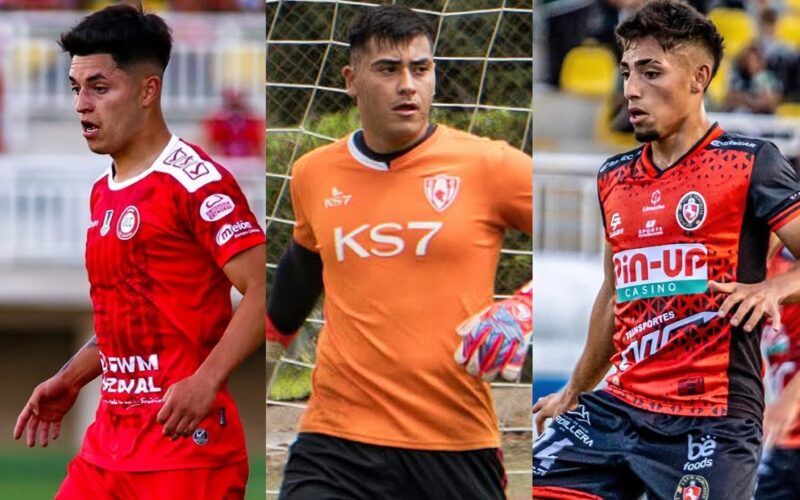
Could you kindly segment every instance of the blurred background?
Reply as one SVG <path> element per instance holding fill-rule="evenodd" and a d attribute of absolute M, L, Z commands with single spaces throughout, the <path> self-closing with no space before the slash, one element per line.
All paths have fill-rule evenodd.
<path fill-rule="evenodd" d="M 603 278 L 601 257 L 604 237 L 596 186 L 596 173 L 606 157 L 639 147 L 632 136 L 618 69 L 620 50 L 614 40 L 614 28 L 645 0 L 545 0 L 536 5 L 534 35 L 534 230 L 535 334 L 534 347 L 534 399 L 559 389 L 565 383 L 582 350 L 586 336 L 591 306 Z M 707 93 L 706 106 L 712 119 L 728 131 L 769 139 L 797 165 L 800 158 L 800 3 L 796 0 L 758 0 L 750 1 L 696 0 L 688 2 L 711 18 L 725 39 L 725 58 Z"/>
<path fill-rule="evenodd" d="M 88 196 L 94 180 L 110 165 L 110 159 L 92 154 L 86 146 L 74 111 L 68 78 L 69 59 L 56 44 L 59 34 L 73 26 L 82 17 L 113 2 L 68 0 L 0 0 L 0 499 L 50 499 L 64 477 L 66 464 L 79 446 L 85 428 L 94 417 L 100 387 L 89 384 L 66 419 L 62 437 L 46 449 L 30 449 L 12 439 L 13 424 L 35 385 L 54 374 L 94 332 L 83 255 L 85 231 L 88 226 Z M 145 10 L 161 13 L 173 30 L 174 50 L 165 79 L 164 100 L 165 114 L 172 131 L 188 141 L 199 144 L 236 175 L 260 221 L 265 217 L 264 141 L 265 113 L 264 78 L 265 52 L 264 0 L 143 0 Z M 247 498 L 264 498 L 264 352 L 253 355 L 234 375 L 230 384 L 244 420 L 251 461 L 251 475 Z"/>
<path fill-rule="evenodd" d="M 267 188 L 268 286 L 272 281 L 275 266 L 291 238 L 294 218 L 289 193 L 291 164 L 304 153 L 346 135 L 359 127 L 357 111 L 345 92 L 340 70 L 347 62 L 347 28 L 366 9 L 380 3 L 402 4 L 429 16 L 436 29 L 435 52 L 437 89 L 432 120 L 506 142 L 531 154 L 532 26 L 532 0 L 418 0 L 354 1 L 345 0 L 267 1 Z M 294 438 L 296 425 L 310 391 L 310 374 L 314 364 L 316 341 L 323 318 L 318 307 L 276 372 L 267 399 L 268 498 L 274 498 L 281 480 L 287 448 Z M 506 468 L 509 472 L 509 498 L 530 498 L 530 369 L 525 370 L 526 377 L 514 384 L 493 384 L 493 389 L 503 440 Z M 507 233 L 495 287 L 498 298 L 510 293 L 531 278 L 531 239 L 520 232 Z"/>

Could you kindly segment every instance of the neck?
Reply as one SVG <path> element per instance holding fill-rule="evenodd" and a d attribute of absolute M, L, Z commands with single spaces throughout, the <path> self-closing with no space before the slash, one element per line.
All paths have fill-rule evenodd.
<path fill-rule="evenodd" d="M 362 129 L 364 140 L 368 148 L 372 151 L 379 154 L 389 154 L 408 149 L 425 138 L 429 126 L 428 122 L 413 136 L 409 136 L 402 138 L 394 138 L 390 139 L 381 137 L 365 127 Z"/>
<path fill-rule="evenodd" d="M 125 147 L 111 155 L 114 162 L 114 181 L 123 182 L 136 176 L 148 169 L 166 146 L 171 138 L 171 134 L 163 119 L 151 121 L 154 122 L 143 127 Z"/>
<path fill-rule="evenodd" d="M 652 159 L 653 164 L 659 169 L 662 170 L 672 165 L 688 152 L 708 131 L 711 126 L 711 124 L 703 108 L 693 119 L 689 118 L 674 132 L 651 143 Z"/>

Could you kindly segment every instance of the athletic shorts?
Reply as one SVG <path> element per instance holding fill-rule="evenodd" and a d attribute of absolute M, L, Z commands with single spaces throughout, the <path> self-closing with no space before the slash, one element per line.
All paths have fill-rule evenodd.
<path fill-rule="evenodd" d="M 495 448 L 464 451 L 437 451 L 415 450 L 372 445 L 315 433 L 300 433 L 290 449 L 280 493 L 279 500 L 358 500 L 391 499 L 440 500 L 444 499 L 475 500 L 505 499 L 506 479 L 500 450 Z"/>
<path fill-rule="evenodd" d="M 758 470 L 758 479 L 755 500 L 796 500 L 800 498 L 800 449 L 794 448 L 777 448 L 764 452 Z"/>
<path fill-rule="evenodd" d="M 66 477 L 55 496 L 55 500 L 204 500 L 243 500 L 249 471 L 247 461 L 242 461 L 218 468 L 181 469 L 150 472 L 124 472 L 107 470 L 90 463 L 80 457 L 76 457 L 68 464 Z"/>
<path fill-rule="evenodd" d="M 533 445 L 533 492 L 536 497 L 563 499 L 637 499 L 646 492 L 648 500 L 704 500 L 708 499 L 749 500 L 754 492 L 761 441 L 760 423 L 748 418 L 720 417 L 688 417 L 649 412 L 631 406 L 602 390 L 580 396 L 578 408 L 555 418 Z"/>

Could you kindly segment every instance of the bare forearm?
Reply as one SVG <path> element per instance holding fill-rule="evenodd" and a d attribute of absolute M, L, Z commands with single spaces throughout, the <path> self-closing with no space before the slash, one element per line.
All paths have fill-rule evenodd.
<path fill-rule="evenodd" d="M 61 377 L 67 385 L 80 389 L 102 373 L 102 369 L 96 335 L 93 336 L 75 355 L 62 366 L 57 375 Z"/>
<path fill-rule="evenodd" d="M 611 366 L 610 358 L 614 353 L 614 346 L 612 340 L 614 331 L 613 294 L 613 286 L 606 281 L 598 294 L 592 309 L 587 341 L 582 354 L 573 372 L 566 389 L 569 394 L 574 397 L 583 392 L 591 390 L 600 382 Z"/>
<path fill-rule="evenodd" d="M 197 371 L 196 374 L 207 377 L 218 387 L 228 378 L 234 369 L 263 343 L 264 339 L 266 308 L 265 303 L 266 285 L 263 279 L 260 284 L 256 283 L 248 287 L 223 336 Z"/>

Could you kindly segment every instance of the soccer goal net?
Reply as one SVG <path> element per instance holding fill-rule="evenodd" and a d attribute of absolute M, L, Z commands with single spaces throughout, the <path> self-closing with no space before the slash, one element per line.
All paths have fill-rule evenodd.
<path fill-rule="evenodd" d="M 267 112 L 267 189 L 268 283 L 272 282 L 275 266 L 292 237 L 294 221 L 289 192 L 291 165 L 306 152 L 337 139 L 358 128 L 358 116 L 344 88 L 340 70 L 347 62 L 347 27 L 364 11 L 384 1 L 314 0 L 267 1 L 267 57 L 266 80 Z M 435 54 L 438 84 L 432 120 L 480 135 L 502 140 L 531 154 L 532 134 L 532 0 L 398 0 L 390 3 L 403 4 L 429 17 L 436 29 Z M 294 436 L 295 427 L 309 393 L 316 341 L 323 320 L 319 308 L 306 323 L 299 339 L 279 364 L 267 390 L 267 494 L 277 493 L 286 451 Z M 529 494 L 531 453 L 530 408 L 530 364 L 519 382 L 492 384 L 510 481 L 508 493 Z M 498 299 L 509 294 L 531 278 L 531 239 L 523 233 L 509 232 L 504 242 L 495 288 Z"/>

